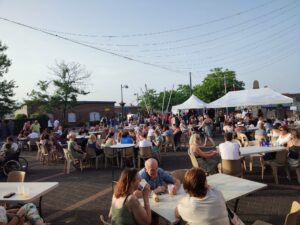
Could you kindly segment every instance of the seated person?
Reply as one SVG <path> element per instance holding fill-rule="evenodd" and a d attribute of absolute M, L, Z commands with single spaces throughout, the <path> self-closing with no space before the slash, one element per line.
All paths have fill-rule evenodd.
<path fill-rule="evenodd" d="M 145 168 L 140 170 L 139 173 L 142 179 L 145 179 L 150 186 L 150 189 L 154 191 L 154 193 L 158 193 L 157 194 L 166 192 L 166 188 L 163 183 L 170 184 L 174 184 L 173 193 L 175 195 L 177 191 L 180 187 L 180 181 L 177 179 L 173 177 L 162 169 L 158 167 L 158 163 L 156 159 L 152 158 L 151 158 L 145 161 Z"/>
<path fill-rule="evenodd" d="M 85 126 L 87 125 L 83 125 L 80 129 L 78 133 L 80 135 L 88 135 L 89 134 L 88 130 L 89 131 L 87 127 Z"/>
<path fill-rule="evenodd" d="M 125 130 L 125 132 L 124 130 L 120 141 L 121 144 L 133 144 L 134 142 L 132 138 L 132 137 L 129 136 L 129 132 Z"/>
<path fill-rule="evenodd" d="M 39 138 L 39 134 L 35 131 L 34 130 L 26 137 L 29 139 L 35 139 Z"/>
<path fill-rule="evenodd" d="M 90 135 L 89 139 L 88 137 L 87 147 L 94 150 L 97 156 L 101 154 L 103 151 L 101 150 L 101 146 L 99 142 L 97 142 L 97 139 L 95 135 L 93 134 L 91 135 Z"/>
<path fill-rule="evenodd" d="M 42 218 L 41 218 L 35 205 L 31 203 L 27 203 L 20 208 L 18 209 L 13 209 L 7 210 L 2 206 L 0 206 L 0 225 L 18 225 L 25 224 L 25 223 L 29 225 L 43 225 L 45 224 Z"/>
<path fill-rule="evenodd" d="M 290 167 L 296 167 L 300 166 L 299 162 L 300 146 L 300 134 L 299 130 L 292 130 L 291 132 L 291 136 L 290 141 L 289 141 L 287 146 L 289 151 L 288 158 L 288 163 Z"/>
<path fill-rule="evenodd" d="M 279 128 L 280 134 L 276 142 L 277 142 L 278 146 L 279 145 L 287 146 L 287 143 L 290 141 L 291 135 L 289 132 L 288 127 L 284 125 L 285 126 L 282 126 Z"/>
<path fill-rule="evenodd" d="M 114 132 L 109 132 L 105 140 L 104 141 L 104 145 L 106 146 L 110 146 L 116 144 L 116 140 L 114 138 Z"/>
<path fill-rule="evenodd" d="M 264 128 L 264 123 L 259 123 L 257 127 L 259 128 L 255 131 L 255 137 L 259 136 L 264 137 L 264 138 L 266 141 L 267 133 Z"/>
<path fill-rule="evenodd" d="M 199 168 L 192 168 L 185 173 L 183 184 L 183 188 L 189 195 L 180 200 L 175 210 L 175 214 L 177 218 L 181 218 L 180 217 L 190 225 L 230 225 L 225 200 L 221 192 L 215 189 L 210 187 L 207 182 L 206 176 L 204 171 Z"/>
<path fill-rule="evenodd" d="M 1 157 L 0 161 L 2 161 L 6 158 L 14 157 L 18 151 L 18 146 L 14 141 L 12 137 L 8 137 L 6 140 L 6 141 L 2 146 L 0 151 L 0 155 Z"/>
<path fill-rule="evenodd" d="M 225 142 L 220 144 L 219 147 L 219 153 L 221 157 L 221 159 L 228 160 L 236 160 L 240 158 L 240 148 L 239 144 L 235 143 L 232 142 L 233 136 L 233 134 L 231 133 L 226 133 L 225 132 L 224 137 Z"/>
<path fill-rule="evenodd" d="M 163 142 L 163 139 L 160 133 L 160 131 L 161 130 L 157 129 L 154 131 L 155 139 L 151 142 L 153 143 L 152 152 L 154 153 L 158 153 L 160 152 L 160 148 Z"/>
<path fill-rule="evenodd" d="M 172 136 L 173 135 L 173 131 L 170 129 L 169 128 L 168 124 L 167 126 L 166 124 L 163 128 L 163 134 L 161 135 L 166 136 Z"/>
<path fill-rule="evenodd" d="M 76 143 L 76 133 L 72 132 L 70 132 L 70 134 L 68 136 L 69 141 L 68 142 L 68 153 L 75 159 L 79 160 L 83 160 L 87 154 L 82 151 L 80 146 Z"/>
<path fill-rule="evenodd" d="M 198 163 L 199 163 L 206 173 L 212 174 L 217 172 L 217 166 L 220 161 L 220 158 L 214 156 L 218 156 L 218 152 L 214 150 L 209 151 L 205 152 L 200 149 L 201 140 L 200 139 L 200 135 L 198 134 L 192 134 L 192 135 L 189 142 L 190 148 L 191 153 L 193 153 L 197 159 Z"/>
<path fill-rule="evenodd" d="M 228 122 L 226 119 L 224 122 L 223 131 L 226 133 L 233 133 L 234 130 L 233 129 L 232 122 Z"/>
<path fill-rule="evenodd" d="M 150 189 L 148 184 L 146 184 L 142 191 L 140 191 L 143 198 L 144 206 L 142 206 L 135 195 L 133 194 L 137 189 L 141 180 L 141 178 L 136 169 L 131 169 L 126 168 L 122 172 L 118 181 L 114 189 L 113 197 L 109 214 L 109 218 L 111 218 L 112 224 L 133 225 L 151 225 L 151 211 L 149 201 Z"/>

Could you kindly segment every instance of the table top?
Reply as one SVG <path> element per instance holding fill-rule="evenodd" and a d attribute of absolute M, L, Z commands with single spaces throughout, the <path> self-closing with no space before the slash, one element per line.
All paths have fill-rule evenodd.
<path fill-rule="evenodd" d="M 128 148 L 133 147 L 136 145 L 134 144 L 121 144 L 120 143 L 110 146 L 110 148 L 118 148 L 116 149 L 121 148 Z"/>
<path fill-rule="evenodd" d="M 248 146 L 246 147 L 242 147 L 240 148 L 241 156 L 245 156 L 255 154 L 259 154 L 271 152 L 275 152 L 285 150 L 285 147 L 283 146 L 274 147 L 258 146 Z"/>
<path fill-rule="evenodd" d="M 266 187 L 266 184 L 259 183 L 244 179 L 223 174 L 216 174 L 207 177 L 208 183 L 211 187 L 221 191 L 225 199 L 225 201 L 229 201 L 240 197 L 259 190 Z M 187 195 L 181 185 L 181 187 L 178 191 L 177 195 L 173 196 L 169 196 L 168 194 L 161 195 L 159 196 L 160 202 L 154 202 L 154 200 L 150 199 L 150 206 L 152 211 L 164 218 L 172 224 L 179 220 L 175 217 L 175 209 L 178 203 L 181 199 Z M 142 200 L 139 201 L 142 202 Z"/>
<path fill-rule="evenodd" d="M 57 187 L 58 187 L 59 183 L 57 182 L 23 182 L 25 183 L 17 182 L 1 182 L 0 187 L 0 203 L 27 203 L 31 202 L 40 197 L 44 195 Z M 29 192 L 28 196 L 25 196 L 19 193 L 18 192 L 18 187 L 22 187 L 20 186 L 24 186 L 24 188 L 29 190 Z M 3 198 L 3 196 L 14 191 L 16 194 L 13 196 L 9 198 Z"/>

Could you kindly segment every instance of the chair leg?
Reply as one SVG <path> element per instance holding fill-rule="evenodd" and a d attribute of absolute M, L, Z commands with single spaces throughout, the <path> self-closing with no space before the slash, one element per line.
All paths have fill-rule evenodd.
<path fill-rule="evenodd" d="M 272 171 L 275 181 L 276 184 L 279 184 L 278 177 L 278 167 L 276 166 L 270 166 L 272 167 Z"/>
<path fill-rule="evenodd" d="M 297 167 L 296 170 L 297 180 L 300 185 L 300 167 Z"/>
<path fill-rule="evenodd" d="M 80 161 L 80 165 L 81 173 L 83 170 L 83 163 L 81 159 Z"/>
<path fill-rule="evenodd" d="M 252 172 L 253 170 L 253 158 L 254 157 L 250 156 L 249 167 L 249 171 Z"/>

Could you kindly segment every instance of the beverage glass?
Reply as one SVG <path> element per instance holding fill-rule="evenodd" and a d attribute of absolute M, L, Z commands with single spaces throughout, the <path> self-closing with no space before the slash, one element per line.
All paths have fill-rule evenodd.
<path fill-rule="evenodd" d="M 174 185 L 172 184 L 168 184 L 168 193 L 169 195 L 173 195 Z"/>
<path fill-rule="evenodd" d="M 144 188 L 147 183 L 145 179 L 142 179 L 139 184 L 138 189 L 137 187 L 138 190 L 143 191 Z"/>

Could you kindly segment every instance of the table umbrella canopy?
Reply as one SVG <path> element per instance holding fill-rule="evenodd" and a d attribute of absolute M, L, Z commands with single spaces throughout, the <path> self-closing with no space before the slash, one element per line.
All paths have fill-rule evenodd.
<path fill-rule="evenodd" d="M 194 95 L 191 95 L 191 97 L 183 103 L 178 105 L 173 106 L 172 108 L 172 112 L 177 110 L 194 109 L 199 109 L 204 108 L 206 107 L 206 103 L 204 102 Z"/>
<path fill-rule="evenodd" d="M 284 104 L 293 103 L 293 99 L 283 95 L 269 88 L 262 88 L 258 89 L 254 89 L 235 91 L 228 92 L 227 94 L 220 98 L 206 105 L 207 108 L 222 108 L 228 107 L 251 106 L 261 105 L 280 104 Z"/>

